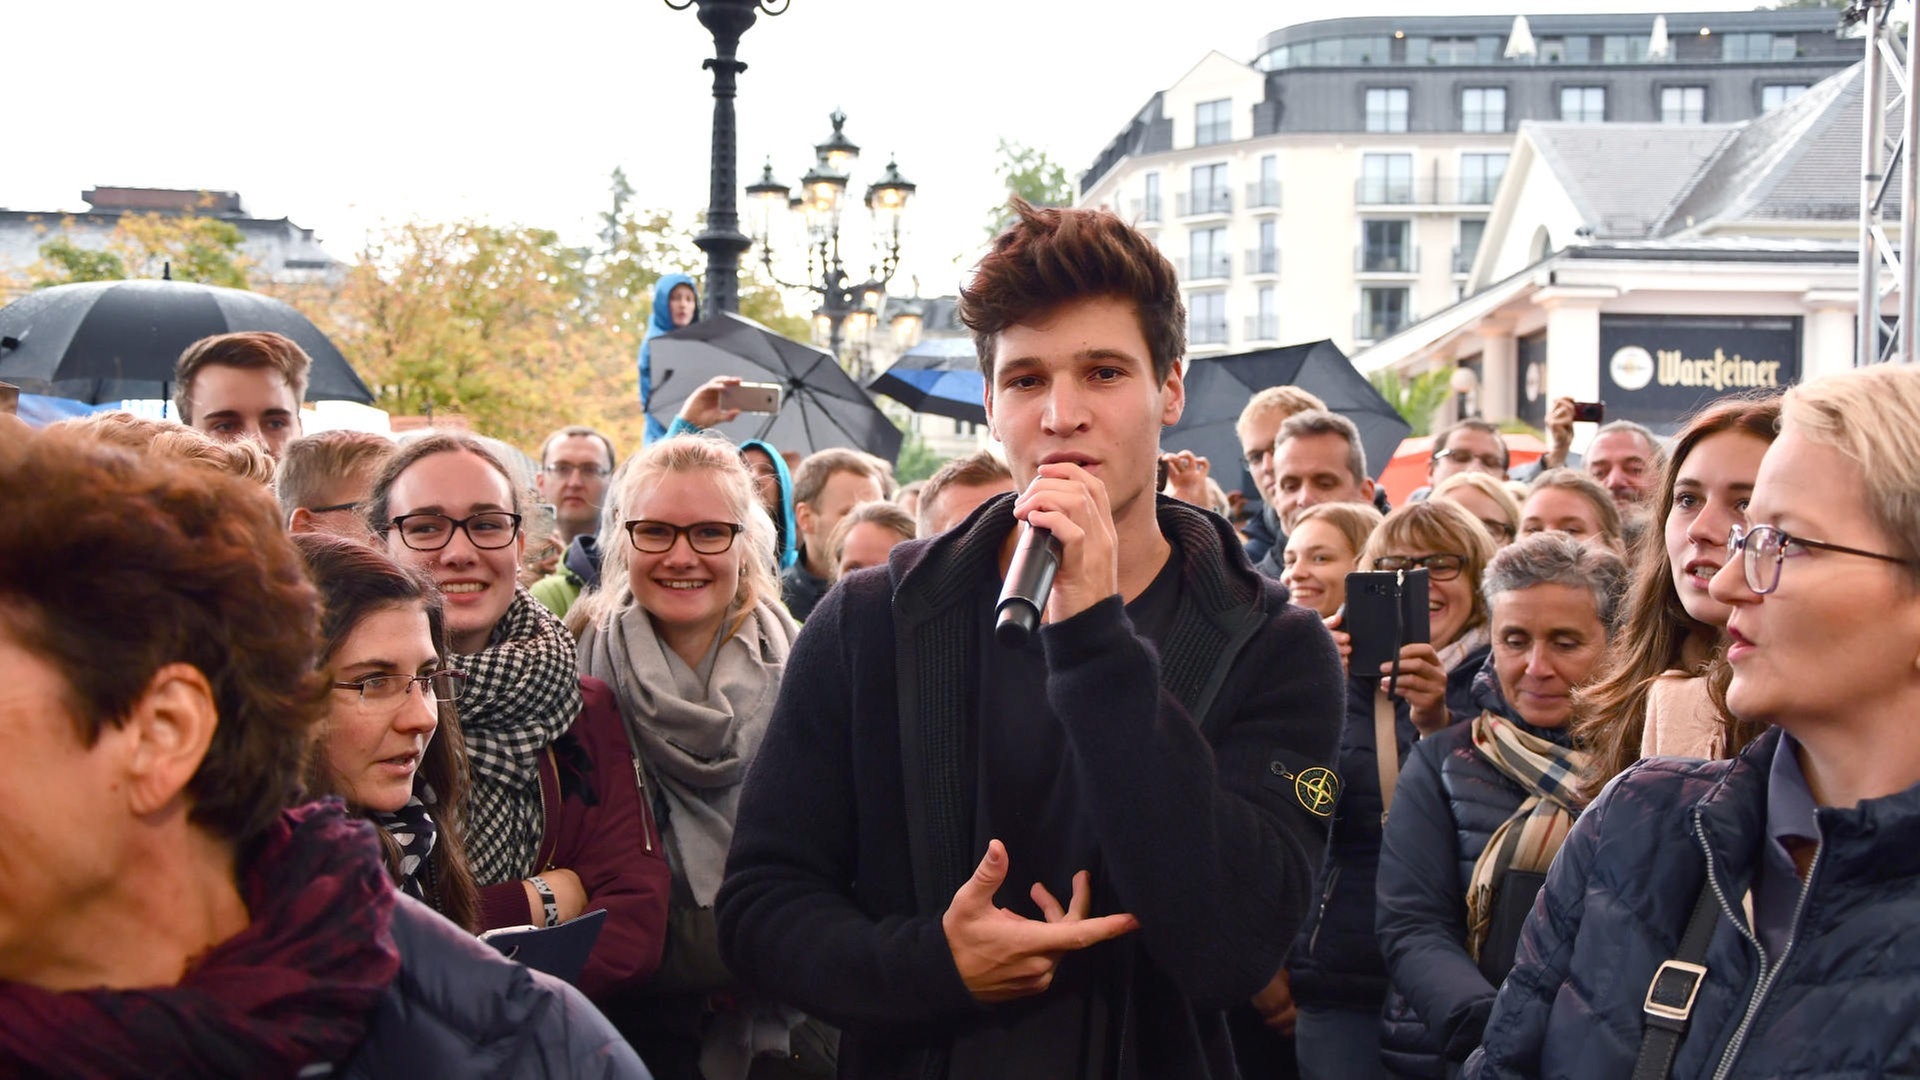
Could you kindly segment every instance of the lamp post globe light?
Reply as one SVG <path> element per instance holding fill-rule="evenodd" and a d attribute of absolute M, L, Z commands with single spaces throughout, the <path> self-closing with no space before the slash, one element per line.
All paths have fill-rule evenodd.
<path fill-rule="evenodd" d="M 754 242 L 760 246 L 762 265 L 781 287 L 811 291 L 820 298 L 813 315 L 833 354 L 863 380 L 868 374 L 864 350 L 849 358 L 844 352 L 848 337 L 862 341 L 878 319 L 889 283 L 899 265 L 904 211 L 918 187 L 901 175 L 897 163 L 890 160 L 880 178 L 866 188 L 863 202 L 871 217 L 874 261 L 869 264 L 864 280 L 854 281 L 843 261 L 841 246 L 843 212 L 848 196 L 850 170 L 861 149 L 844 135 L 845 114 L 837 109 L 831 114 L 832 135 L 816 146 L 813 166 L 802 176 L 798 195 L 775 178 L 769 159 L 757 183 L 747 186 Z M 804 284 L 782 280 L 776 268 L 773 233 L 797 217 L 805 230 L 808 269 Z"/>
<path fill-rule="evenodd" d="M 748 66 L 735 57 L 740 38 L 762 12 L 773 17 L 785 12 L 791 0 L 663 0 L 676 12 L 697 4 L 697 17 L 713 36 L 716 54 L 702 65 L 713 72 L 714 117 L 711 144 L 710 200 L 704 230 L 693 242 L 708 255 L 705 299 L 700 308 L 702 314 L 738 310 L 738 273 L 740 256 L 752 241 L 740 231 L 735 196 L 737 182 L 735 112 L 736 76 Z"/>

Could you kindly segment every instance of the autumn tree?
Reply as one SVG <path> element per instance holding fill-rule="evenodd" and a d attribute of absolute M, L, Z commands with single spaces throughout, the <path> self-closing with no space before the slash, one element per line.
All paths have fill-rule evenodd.
<path fill-rule="evenodd" d="M 71 217 L 63 218 L 56 234 L 39 248 L 40 259 L 28 268 L 27 275 L 32 288 L 88 281 L 162 277 L 242 289 L 248 288 L 251 263 L 240 251 L 245 236 L 230 222 L 203 216 L 149 213 L 123 215 L 98 247 L 79 241 L 82 234 Z"/>

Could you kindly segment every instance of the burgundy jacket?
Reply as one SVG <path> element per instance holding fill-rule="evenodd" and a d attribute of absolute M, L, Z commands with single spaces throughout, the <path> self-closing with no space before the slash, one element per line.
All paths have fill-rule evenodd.
<path fill-rule="evenodd" d="M 573 726 L 547 749 L 538 763 L 545 824 L 536 865 L 543 870 L 567 868 L 579 876 L 587 893 L 587 911 L 605 908 L 609 914 L 580 979 L 580 990 L 596 1000 L 609 991 L 646 982 L 658 968 L 662 954 L 670 890 L 670 874 L 651 808 L 651 799 L 643 788 L 614 694 L 602 680 L 581 677 L 583 707 Z M 518 879 L 480 889 L 480 929 L 526 925 L 530 914 L 524 886 Z"/>

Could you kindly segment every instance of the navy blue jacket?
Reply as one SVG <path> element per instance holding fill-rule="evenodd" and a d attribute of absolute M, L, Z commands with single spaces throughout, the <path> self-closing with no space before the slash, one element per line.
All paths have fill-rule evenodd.
<path fill-rule="evenodd" d="M 1766 787 L 1780 734 L 1770 730 L 1733 761 L 1645 760 L 1620 775 L 1581 817 L 1548 874 L 1547 884 L 1523 931 L 1515 967 L 1501 990 L 1480 1051 L 1466 1066 L 1468 1077 L 1623 1077 L 1629 1074 L 1642 1039 L 1643 1001 L 1656 968 L 1672 956 L 1709 871 L 1719 918 L 1705 958 L 1706 973 L 1672 1076 L 1845 1076 L 1913 1075 L 1920 1070 L 1920 815 L 1920 786 L 1848 809 L 1822 808 L 1816 812 L 1822 840 L 1791 941 L 1780 957 L 1763 956 L 1742 907 L 1766 841 Z"/>
<path fill-rule="evenodd" d="M 991 1014 L 968 992 L 952 960 L 940 918 L 982 854 L 974 848 L 972 762 L 964 750 L 979 694 L 979 583 L 997 577 L 999 551 L 1013 524 L 1011 494 L 990 500 L 953 531 L 895 547 L 888 567 L 852 573 L 824 598 L 797 640 L 768 733 L 746 782 L 716 915 L 727 963 L 771 995 L 842 1026 L 842 1076 L 935 1076 L 946 1048 Z M 1046 696 L 1070 743 L 1103 865 L 1094 912 L 1130 911 L 1142 929 L 1120 942 L 1132 971 L 1117 1007 L 1135 1055 L 1119 1065 L 1122 1076 L 1234 1077 L 1224 1009 L 1244 1002 L 1271 980 L 1303 916 L 1327 818 L 1307 811 L 1305 799 L 1327 789 L 1295 782 L 1333 761 L 1340 705 L 1339 663 L 1330 637 L 1313 612 L 1287 604 L 1284 586 L 1256 576 L 1227 525 L 1216 516 L 1161 496 L 1158 517 L 1183 571 L 1179 602 L 1159 648 L 1136 635 L 1118 596 L 1039 632 L 1047 663 Z"/>
<path fill-rule="evenodd" d="M 635 1078 L 645 1080 L 650 1075 L 631 1048 L 585 997 L 567 984 L 511 961 L 409 897 L 399 896 L 390 929 L 401 958 L 400 972 L 378 1001 L 369 1022 L 368 1035 L 339 1073 L 346 1077 L 476 1077 Z"/>
<path fill-rule="evenodd" d="M 1382 1057 L 1395 1072 L 1413 1076 L 1445 1076 L 1445 1063 L 1463 1061 L 1478 1044 L 1496 992 L 1466 949 L 1466 893 L 1475 863 L 1491 837 L 1528 796 L 1525 789 L 1497 769 L 1472 746 L 1472 723 L 1458 723 L 1416 745 L 1400 778 L 1380 857 L 1376 925 L 1392 988 L 1382 1031 Z M 1474 684 L 1475 701 L 1534 735 L 1560 742 L 1566 734 L 1527 726 L 1505 705 L 1490 667 L 1483 667 Z"/>
<path fill-rule="evenodd" d="M 1352 676 L 1348 682 L 1347 709 L 1341 737 L 1338 769 L 1343 789 L 1325 857 L 1315 883 L 1316 906 L 1297 939 L 1288 963 L 1293 996 L 1300 1005 L 1379 1013 L 1387 994 L 1387 975 L 1375 931 L 1375 896 L 1382 831 L 1382 808 L 1373 713 L 1376 679 Z M 1449 673 L 1447 701 L 1455 725 L 1478 714 L 1469 687 L 1490 653 L 1486 647 L 1475 650 Z M 1406 700 L 1395 698 L 1396 749 L 1401 770 L 1419 737 Z"/>

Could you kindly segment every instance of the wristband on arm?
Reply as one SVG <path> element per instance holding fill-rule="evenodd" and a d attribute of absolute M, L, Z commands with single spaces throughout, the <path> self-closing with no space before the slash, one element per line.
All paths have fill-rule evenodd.
<path fill-rule="evenodd" d="M 544 926 L 553 927 L 560 924 L 558 903 L 550 885 L 537 873 L 526 879 L 532 886 L 540 898 L 544 911 Z"/>

